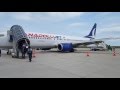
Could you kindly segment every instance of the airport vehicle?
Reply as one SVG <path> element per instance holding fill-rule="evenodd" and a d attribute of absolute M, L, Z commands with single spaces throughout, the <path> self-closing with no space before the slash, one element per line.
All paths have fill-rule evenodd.
<path fill-rule="evenodd" d="M 26 43 L 26 44 L 32 46 L 30 47 L 37 49 L 35 48 L 39 48 L 43 50 L 50 50 L 52 48 L 58 48 L 59 51 L 64 52 L 74 52 L 74 48 L 76 48 L 81 45 L 86 45 L 95 44 L 104 43 L 104 41 L 100 39 L 95 39 L 96 31 L 97 24 L 95 23 L 92 29 L 88 35 L 83 37 L 76 37 L 60 35 L 51 34 L 39 33 L 25 32 L 21 26 L 19 25 L 14 25 L 5 33 L 0 33 L 0 48 L 8 49 L 9 52 L 9 49 L 13 49 L 13 53 L 14 52 L 18 55 L 21 50 L 23 44 Z"/>
<path fill-rule="evenodd" d="M 87 48 L 90 48 L 91 51 L 107 51 L 108 49 L 107 44 L 103 43 L 99 43 L 101 44 L 95 45 L 96 44 L 87 45 Z"/>

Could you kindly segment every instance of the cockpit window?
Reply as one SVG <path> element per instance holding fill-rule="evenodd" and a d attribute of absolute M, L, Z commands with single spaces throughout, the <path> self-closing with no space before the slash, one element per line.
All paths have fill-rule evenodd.
<path fill-rule="evenodd" d="M 4 35 L 5 34 L 0 34 L 0 37 L 3 37 Z"/>

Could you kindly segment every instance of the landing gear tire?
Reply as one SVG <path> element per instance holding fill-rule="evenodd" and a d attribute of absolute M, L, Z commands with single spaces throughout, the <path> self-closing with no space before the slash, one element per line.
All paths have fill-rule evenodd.
<path fill-rule="evenodd" d="M 74 49 L 73 49 L 69 52 L 74 52 Z"/>
<path fill-rule="evenodd" d="M 12 53 L 12 58 L 16 57 L 15 56 L 15 53 Z"/>

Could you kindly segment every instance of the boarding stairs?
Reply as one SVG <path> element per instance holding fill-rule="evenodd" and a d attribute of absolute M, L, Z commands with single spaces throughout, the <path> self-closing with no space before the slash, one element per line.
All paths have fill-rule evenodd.
<path fill-rule="evenodd" d="M 107 47 L 107 46 L 105 42 L 101 42 L 103 43 L 100 43 L 104 50 L 105 49 L 106 51 Z"/>
<path fill-rule="evenodd" d="M 13 52 L 16 57 L 19 57 L 19 53 L 22 49 L 22 46 L 24 42 L 26 45 L 30 45 L 30 42 L 28 38 L 26 33 L 24 31 L 22 27 L 18 25 L 13 25 L 8 32 L 9 36 L 9 42 L 11 42 L 13 46 Z"/>

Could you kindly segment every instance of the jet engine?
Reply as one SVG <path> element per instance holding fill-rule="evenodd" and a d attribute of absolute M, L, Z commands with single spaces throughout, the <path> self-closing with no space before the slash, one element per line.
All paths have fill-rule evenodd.
<path fill-rule="evenodd" d="M 72 43 L 60 43 L 62 44 L 58 44 L 58 49 L 63 52 L 73 52 L 74 51 Z"/>

